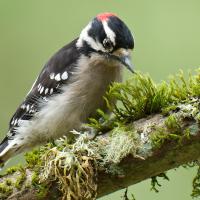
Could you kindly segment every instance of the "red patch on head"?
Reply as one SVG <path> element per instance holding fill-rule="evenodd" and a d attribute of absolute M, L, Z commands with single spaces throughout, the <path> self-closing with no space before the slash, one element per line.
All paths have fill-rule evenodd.
<path fill-rule="evenodd" d="M 107 21 L 110 17 L 114 16 L 118 16 L 116 14 L 112 13 L 101 13 L 103 14 L 98 14 L 97 17 L 98 20 L 103 21 Z"/>

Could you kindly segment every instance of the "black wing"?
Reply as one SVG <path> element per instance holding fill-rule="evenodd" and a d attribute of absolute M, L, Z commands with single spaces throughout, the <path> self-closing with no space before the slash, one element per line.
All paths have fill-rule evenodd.
<path fill-rule="evenodd" d="M 15 127 L 19 126 L 21 120 L 29 120 L 33 117 L 35 113 L 39 111 L 39 102 L 43 101 L 47 101 L 50 96 L 60 93 L 61 91 L 60 89 L 62 85 L 66 84 L 69 80 L 80 54 L 76 47 L 76 43 L 77 39 L 65 46 L 61 49 L 54 55 L 50 59 L 44 67 L 41 72 L 39 76 L 33 85 L 32 88 L 21 105 L 20 105 L 10 121 L 10 132 L 14 133 Z"/>

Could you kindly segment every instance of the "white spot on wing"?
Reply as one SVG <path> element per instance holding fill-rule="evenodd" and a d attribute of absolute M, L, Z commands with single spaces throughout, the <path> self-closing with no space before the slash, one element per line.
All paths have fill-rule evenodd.
<path fill-rule="evenodd" d="M 44 87 L 41 87 L 40 93 L 41 95 L 44 90 Z"/>
<path fill-rule="evenodd" d="M 53 80 L 55 76 L 55 73 L 51 73 L 50 75 L 50 79 L 52 79 Z"/>
<path fill-rule="evenodd" d="M 47 87 L 45 90 L 45 95 L 48 93 L 49 89 Z"/>
<path fill-rule="evenodd" d="M 26 105 L 24 103 L 21 107 L 21 109 L 25 109 Z"/>
<path fill-rule="evenodd" d="M 60 81 L 61 80 L 60 73 L 58 73 L 55 77 L 56 82 L 57 81 Z"/>
<path fill-rule="evenodd" d="M 29 112 L 30 107 L 28 104 L 26 107 L 27 112 L 28 110 Z"/>
<path fill-rule="evenodd" d="M 11 123 L 11 125 L 14 125 L 15 118 L 14 120 L 14 117 Z"/>
<path fill-rule="evenodd" d="M 54 89 L 52 87 L 50 90 L 50 94 L 53 94 Z"/>
<path fill-rule="evenodd" d="M 62 77 L 61 75 L 62 80 L 67 80 L 68 78 L 68 73 L 65 71 L 62 75 Z"/>
<path fill-rule="evenodd" d="M 40 85 L 39 83 L 38 89 L 39 93 L 42 87 L 41 83 Z"/>
<path fill-rule="evenodd" d="M 15 125 L 17 125 L 18 121 L 18 119 L 15 119 L 14 124 Z"/>

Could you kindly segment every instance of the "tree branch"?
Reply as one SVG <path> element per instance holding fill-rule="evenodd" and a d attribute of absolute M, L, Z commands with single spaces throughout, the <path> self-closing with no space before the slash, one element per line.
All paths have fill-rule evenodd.
<path fill-rule="evenodd" d="M 179 77 L 182 84 L 181 86 L 172 80 L 168 86 L 166 83 L 156 86 L 149 77 L 138 75 L 133 82 L 127 82 L 123 84 L 116 84 L 109 90 L 108 95 L 111 99 L 115 98 L 124 105 L 123 109 L 116 104 L 111 106 L 107 98 L 108 108 L 111 108 L 115 116 L 114 120 L 110 120 L 102 111 L 97 111 L 104 119 L 103 123 L 93 119 L 91 124 L 92 128 L 83 132 L 72 132 L 78 136 L 74 141 L 64 137 L 29 153 L 26 157 L 27 163 L 25 167 L 15 167 L 8 170 L 7 173 L 0 178 L 0 199 L 21 200 L 51 199 L 84 200 L 95 199 L 160 174 L 166 171 L 191 162 L 199 158 L 200 152 L 200 74 L 189 79 L 189 85 L 187 85 L 181 74 Z M 90 139 L 91 133 L 95 131 L 104 134 L 98 135 L 96 138 Z M 161 114 L 152 114 L 154 113 L 163 113 Z"/>
<path fill-rule="evenodd" d="M 133 131 L 144 135 L 140 137 L 141 145 L 135 156 L 129 154 L 118 163 L 116 170 L 120 170 L 115 174 L 107 172 L 98 167 L 98 173 L 97 181 L 98 189 L 97 196 L 100 197 L 134 184 L 166 171 L 195 160 L 199 158 L 200 152 L 200 128 L 194 118 L 188 118 L 186 117 L 182 119 L 181 124 L 182 133 L 186 130 L 190 130 L 190 138 L 183 138 L 181 144 L 174 140 L 166 139 L 159 149 L 152 146 L 148 146 L 152 134 L 155 134 L 155 130 L 159 127 L 165 127 L 165 124 L 167 117 L 157 114 L 139 120 L 134 122 L 130 127 L 134 127 Z M 8 199 L 38 199 L 38 188 L 33 183 L 32 179 L 34 172 L 34 168 L 32 169 L 27 168 L 24 172 L 26 177 L 25 181 L 21 184 L 19 189 L 15 188 L 8 197 Z M 44 199 L 48 198 L 57 199 L 61 194 L 57 188 L 59 187 L 57 181 L 50 181 L 47 188 Z M 0 181 L 5 184 L 8 179 L 13 181 L 18 180 L 21 175 L 18 170 L 17 172 L 2 177 Z M 109 142 L 109 134 L 107 134 L 98 137 L 97 141 L 103 144 Z M 175 116 L 183 117 L 181 113 L 183 111 L 179 111 Z"/>

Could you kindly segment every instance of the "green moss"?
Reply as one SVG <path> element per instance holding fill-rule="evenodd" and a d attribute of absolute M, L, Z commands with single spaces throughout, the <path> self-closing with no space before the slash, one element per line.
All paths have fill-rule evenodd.
<path fill-rule="evenodd" d="M 33 176 L 32 174 L 31 181 L 31 185 L 27 186 L 29 187 L 33 186 L 36 189 L 37 193 L 37 199 L 44 199 L 47 194 L 49 187 L 48 188 L 46 184 L 40 182 L 40 178 L 39 175 L 42 163 L 42 158 L 41 158 L 44 152 L 51 148 L 52 148 L 56 145 L 48 142 L 45 146 L 40 148 L 41 149 L 36 149 L 31 152 L 26 153 L 25 156 L 26 162 L 28 167 L 34 169 Z"/>
<path fill-rule="evenodd" d="M 170 83 L 164 82 L 160 84 L 155 84 L 153 80 L 147 75 L 143 75 L 139 73 L 135 75 L 129 80 L 124 83 L 116 83 L 111 86 L 105 98 L 110 111 L 114 113 L 117 120 L 121 122 L 127 122 L 134 121 L 138 119 L 142 118 L 150 114 L 164 112 L 162 113 L 167 114 L 171 111 L 176 110 L 178 104 L 184 101 L 189 102 L 191 101 L 191 97 L 200 97 L 200 68 L 197 72 L 197 75 L 192 76 L 190 75 L 188 80 L 186 80 L 182 71 L 178 75 L 171 78 L 169 82 Z M 113 102 L 112 99 L 117 99 L 118 103 Z"/>
<path fill-rule="evenodd" d="M 49 148 L 52 148 L 52 144 L 50 143 L 47 144 L 47 145 L 39 150 L 39 149 L 33 151 L 28 153 L 27 152 L 25 156 L 27 164 L 27 165 L 32 168 L 34 168 L 34 171 L 31 178 L 31 182 L 32 186 L 36 189 L 37 193 L 37 199 L 44 199 L 48 192 L 49 186 L 48 188 L 47 184 L 43 183 L 40 182 L 40 178 L 39 176 L 41 165 L 42 160 L 41 157 L 42 153 Z"/>
<path fill-rule="evenodd" d="M 31 181 L 32 185 L 37 186 L 39 182 L 39 176 L 37 172 L 34 172 L 32 176 L 32 180 Z"/>
<path fill-rule="evenodd" d="M 170 115 L 165 121 L 165 125 L 168 131 L 173 134 L 177 135 L 181 135 L 182 132 L 181 123 L 174 115 Z"/>
<path fill-rule="evenodd" d="M 166 142 L 174 142 L 178 144 L 176 145 L 182 145 L 182 141 L 185 139 L 189 139 L 190 137 L 190 129 L 183 129 L 181 126 L 181 121 L 174 116 L 175 115 L 170 115 L 165 121 L 165 126 L 161 127 L 155 127 L 155 131 L 151 134 L 151 140 L 153 148 L 159 148 Z"/>
<path fill-rule="evenodd" d="M 0 199 L 4 200 L 2 199 L 7 199 L 7 198 L 11 193 L 12 195 L 13 189 L 11 185 L 9 185 L 10 181 L 9 183 L 7 182 L 3 183 L 0 183 Z M 6 184 L 8 183 L 8 185 Z"/>
<path fill-rule="evenodd" d="M 12 180 L 7 178 L 8 179 L 4 179 L 6 180 L 4 181 L 7 186 L 12 186 L 13 184 Z"/>
<path fill-rule="evenodd" d="M 49 188 L 50 187 L 48 187 L 44 184 L 40 184 L 39 186 L 39 190 L 37 192 L 37 198 L 38 200 L 43 199 L 47 196 Z"/>
<path fill-rule="evenodd" d="M 28 167 L 31 168 L 35 167 L 36 166 L 41 164 L 41 158 L 40 154 L 41 156 L 41 151 L 38 149 L 36 149 L 32 151 L 25 154 L 25 159 Z"/>
<path fill-rule="evenodd" d="M 8 186 L 10 186 L 14 185 L 15 188 L 20 189 L 21 189 L 22 184 L 23 184 L 26 179 L 26 170 L 22 165 L 18 165 L 18 166 L 11 167 L 6 170 L 6 175 L 8 175 L 12 174 L 16 172 L 20 174 L 18 176 L 17 174 L 17 178 L 16 180 L 14 184 L 10 179 L 5 179 L 4 184 Z"/>
<path fill-rule="evenodd" d="M 32 176 L 31 181 L 32 186 L 36 189 L 37 193 L 37 199 L 45 199 L 43 198 L 47 195 L 48 191 L 49 188 L 47 184 L 43 183 L 40 182 L 40 178 L 38 172 L 35 171 Z"/>
<path fill-rule="evenodd" d="M 27 182 L 26 184 L 25 182 L 24 189 L 27 190 L 31 188 L 31 185 Z"/>
<path fill-rule="evenodd" d="M 11 179 L 6 178 L 4 181 L 4 183 L 0 183 L 0 199 L 7 199 L 7 198 L 11 193 L 12 195 L 13 190 L 13 186 L 12 188 L 13 182 L 12 183 Z"/>
<path fill-rule="evenodd" d="M 174 112 L 175 110 L 176 112 L 177 106 L 178 105 L 173 104 L 171 105 L 170 105 L 166 107 L 162 108 L 161 114 L 162 113 L 164 115 L 169 115 L 169 114 Z"/>
<path fill-rule="evenodd" d="M 101 132 L 107 132 L 103 130 L 108 130 L 112 129 L 116 126 L 116 122 L 125 123 L 137 120 L 151 114 L 156 113 L 162 113 L 166 115 L 173 111 L 175 111 L 179 102 L 186 100 L 190 101 L 192 96 L 196 97 L 199 93 L 200 88 L 199 83 L 199 75 L 195 76 L 191 76 L 187 82 L 185 79 L 181 71 L 177 76 L 171 78 L 169 83 L 165 82 L 159 83 L 161 84 L 156 84 L 149 76 L 138 73 L 129 80 L 123 83 L 114 83 L 109 89 L 106 95 L 105 100 L 107 104 L 108 109 L 114 114 L 114 120 L 109 118 L 105 113 L 100 110 L 97 110 L 97 116 L 102 120 L 94 119 L 90 119 L 90 125 L 94 128 Z M 112 100 L 117 99 L 117 103 Z"/>
<path fill-rule="evenodd" d="M 139 73 L 129 80 L 124 83 L 116 83 L 111 87 L 107 93 L 107 104 L 110 109 L 115 115 L 118 121 L 128 122 L 136 120 L 146 116 L 152 113 L 156 113 L 160 112 L 162 108 L 168 106 L 171 101 L 171 95 L 167 83 L 163 82 L 161 85 L 156 85 L 150 77 L 146 75 L 141 75 Z M 117 99 L 120 104 L 112 103 L 112 99 Z"/>
<path fill-rule="evenodd" d="M 97 108 L 97 113 L 96 117 L 98 118 L 90 118 L 89 120 L 89 124 L 86 124 L 90 127 L 91 127 L 97 131 L 95 132 L 102 133 L 100 134 L 105 133 L 111 130 L 115 127 L 117 126 L 115 122 L 115 119 L 110 118 L 108 114 L 104 113 L 102 110 L 98 109 Z"/>
<path fill-rule="evenodd" d="M 196 120 L 198 123 L 199 125 L 200 123 L 200 112 L 198 115 L 197 113 Z"/>
<path fill-rule="evenodd" d="M 19 166 L 14 166 L 7 169 L 5 174 L 7 175 L 15 173 L 15 172 L 20 170 L 21 169 L 21 165 L 17 165 Z"/>
<path fill-rule="evenodd" d="M 20 175 L 18 176 L 14 185 L 17 189 L 21 189 L 22 184 L 23 184 L 26 179 L 26 171 L 22 166 L 19 171 L 20 173 Z"/>

